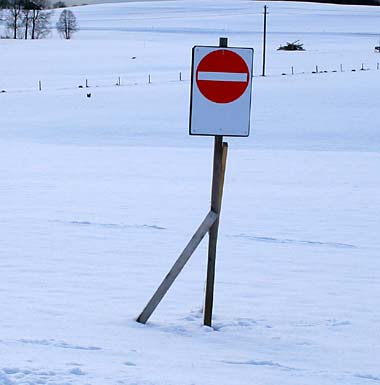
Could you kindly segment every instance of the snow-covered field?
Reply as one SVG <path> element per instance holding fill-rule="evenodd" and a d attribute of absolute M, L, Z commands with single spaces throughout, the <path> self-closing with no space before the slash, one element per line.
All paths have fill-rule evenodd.
<path fill-rule="evenodd" d="M 380 383 L 380 279 L 380 117 L 379 112 L 380 55 L 373 52 L 380 35 L 380 8 L 269 2 L 267 77 L 255 76 L 250 138 L 228 139 L 229 151 L 217 261 L 214 329 L 202 327 L 202 318 L 207 242 L 203 243 L 146 326 L 134 321 L 207 212 L 210 198 L 212 138 L 188 137 L 190 56 L 192 45 L 217 45 L 219 36 L 228 36 L 230 45 L 254 47 L 256 76 L 261 73 L 262 2 L 235 0 L 180 0 L 176 1 L 97 5 L 73 9 L 82 29 L 71 42 L 54 37 L 38 41 L 0 41 L 0 101 L 0 385 L 14 385 L 363 385 Z M 290 53 L 275 51 L 279 45 L 300 38 L 307 51 Z M 327 73 L 313 74 L 316 66 Z M 77 88 L 88 79 L 89 88 Z"/>

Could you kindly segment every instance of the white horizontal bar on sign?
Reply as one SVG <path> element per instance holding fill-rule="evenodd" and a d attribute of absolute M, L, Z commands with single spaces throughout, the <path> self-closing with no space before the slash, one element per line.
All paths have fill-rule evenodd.
<path fill-rule="evenodd" d="M 199 71 L 198 74 L 198 80 L 211 81 L 216 81 L 237 82 L 247 82 L 248 80 L 248 74 L 246 73 L 218 72 Z"/>

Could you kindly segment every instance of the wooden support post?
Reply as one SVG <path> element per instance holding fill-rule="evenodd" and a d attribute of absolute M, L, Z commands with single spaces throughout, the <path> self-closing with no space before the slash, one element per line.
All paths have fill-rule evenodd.
<path fill-rule="evenodd" d="M 214 293 L 215 272 L 216 260 L 216 253 L 219 222 L 219 217 L 221 209 L 224 181 L 228 144 L 223 142 L 223 136 L 215 136 L 214 149 L 213 172 L 212 190 L 211 199 L 211 211 L 217 214 L 218 218 L 210 229 L 209 234 L 208 260 L 205 303 L 204 312 L 204 326 L 212 326 L 212 317 Z"/>
<path fill-rule="evenodd" d="M 262 69 L 262 74 L 263 78 L 265 76 L 266 66 L 266 45 L 267 27 L 267 13 L 268 15 L 267 8 L 268 8 L 266 4 L 264 7 L 264 19 L 263 38 L 263 50 Z"/>
<path fill-rule="evenodd" d="M 219 40 L 219 47 L 226 47 L 224 48 L 228 47 L 228 38 L 224 37 L 220 37 Z"/>
<path fill-rule="evenodd" d="M 144 324 L 146 323 L 173 283 L 188 261 L 193 253 L 204 237 L 208 233 L 210 229 L 218 219 L 218 214 L 212 211 L 210 211 L 183 251 L 152 297 L 142 312 L 137 319 L 137 322 Z"/>

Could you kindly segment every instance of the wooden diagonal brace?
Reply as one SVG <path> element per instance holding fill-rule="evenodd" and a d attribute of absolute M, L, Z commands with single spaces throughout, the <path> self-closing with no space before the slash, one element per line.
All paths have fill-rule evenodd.
<path fill-rule="evenodd" d="M 210 211 L 205 218 L 183 251 L 150 300 L 142 312 L 137 319 L 137 322 L 144 324 L 146 323 L 173 283 L 188 261 L 204 237 L 217 220 L 219 216 L 216 212 Z"/>

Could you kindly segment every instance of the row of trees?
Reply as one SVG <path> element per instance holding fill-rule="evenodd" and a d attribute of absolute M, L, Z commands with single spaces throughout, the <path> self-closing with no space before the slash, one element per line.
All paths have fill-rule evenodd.
<path fill-rule="evenodd" d="M 51 32 L 51 19 L 53 11 L 49 9 L 49 5 L 48 0 L 0 0 L 0 20 L 4 25 L 7 33 L 6 37 L 15 39 L 19 38 L 24 39 L 38 39 L 46 37 Z M 77 31 L 78 27 L 75 16 L 71 10 L 64 9 L 61 14 L 59 20 L 56 25 L 58 32 L 66 39 L 70 39 L 73 33 Z"/>
<path fill-rule="evenodd" d="M 1 19 L 5 25 L 7 33 L 7 37 L 13 38 L 36 39 L 46 37 L 50 31 L 50 19 L 53 13 L 47 9 L 47 0 L 3 0 L 1 4 L 2 8 L 2 15 Z"/>

